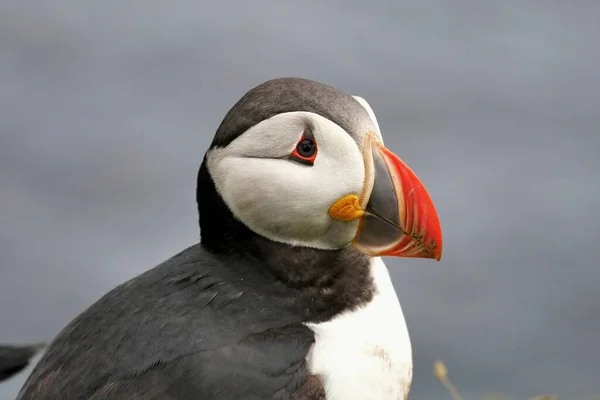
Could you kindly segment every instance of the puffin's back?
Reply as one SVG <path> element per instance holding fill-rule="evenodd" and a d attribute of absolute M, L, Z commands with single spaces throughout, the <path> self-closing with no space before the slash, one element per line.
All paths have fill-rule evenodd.
<path fill-rule="evenodd" d="M 194 245 L 156 267 L 113 289 L 77 317 L 57 335 L 19 393 L 18 400 L 182 399 L 210 398 L 215 399 L 243 398 L 246 393 L 252 393 L 257 398 L 270 398 L 298 388 L 306 375 L 306 365 L 302 362 L 314 340 L 314 333 L 301 323 L 293 299 L 274 286 L 267 274 L 262 274 L 253 266 L 238 263 L 235 257 L 216 257 L 208 253 L 199 245 Z"/>

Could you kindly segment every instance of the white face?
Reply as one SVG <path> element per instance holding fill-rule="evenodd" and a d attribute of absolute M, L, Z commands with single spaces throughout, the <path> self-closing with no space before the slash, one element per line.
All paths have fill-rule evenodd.
<path fill-rule="evenodd" d="M 326 118 L 310 112 L 290 112 L 277 115 L 254 126 L 233 141 L 228 146 L 211 150 L 207 157 L 207 165 L 219 193 L 234 215 L 238 219 L 253 231 L 274 241 L 323 249 L 337 249 L 349 245 L 357 232 L 359 220 L 344 222 L 332 219 L 328 212 L 333 203 L 347 195 L 361 193 L 365 179 L 365 168 L 362 152 L 362 138 L 357 141 L 339 126 Z M 316 146 L 316 157 L 312 166 L 303 164 L 288 158 L 294 151 L 308 128 Z M 372 110 L 361 102 L 373 119 Z M 376 121 L 368 121 L 377 126 Z"/>

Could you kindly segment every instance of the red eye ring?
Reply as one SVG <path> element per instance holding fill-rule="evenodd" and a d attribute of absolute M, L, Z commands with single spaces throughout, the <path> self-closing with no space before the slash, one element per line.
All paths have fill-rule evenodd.
<path fill-rule="evenodd" d="M 290 156 L 293 160 L 297 161 L 303 164 L 313 166 L 318 153 L 318 148 L 316 143 L 310 131 L 306 130 L 297 144 Z"/>

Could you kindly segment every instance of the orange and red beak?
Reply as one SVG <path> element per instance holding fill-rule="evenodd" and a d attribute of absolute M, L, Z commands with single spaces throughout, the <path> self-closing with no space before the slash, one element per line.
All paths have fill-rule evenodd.
<path fill-rule="evenodd" d="M 366 174 L 365 187 L 360 196 L 352 196 L 355 200 L 353 205 L 355 217 L 350 219 L 360 218 L 358 231 L 352 243 L 355 248 L 361 252 L 373 256 L 389 256 L 440 259 L 442 254 L 442 232 L 438 216 L 434 204 L 424 186 L 411 169 L 397 156 L 382 145 L 375 134 L 368 134 L 365 139 L 364 154 Z M 346 199 L 346 211 L 349 205 Z"/>

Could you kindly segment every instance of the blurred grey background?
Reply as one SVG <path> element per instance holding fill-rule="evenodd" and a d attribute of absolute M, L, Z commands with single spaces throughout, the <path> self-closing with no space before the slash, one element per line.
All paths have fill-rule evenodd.
<path fill-rule="evenodd" d="M 0 342 L 19 343 L 51 339 L 65 324 L 112 287 L 152 267 L 199 239 L 194 191 L 197 168 L 217 126 L 231 105 L 247 90 L 265 80 L 280 76 L 299 76 L 318 80 L 366 98 L 375 110 L 387 144 L 411 166 L 427 186 L 437 206 L 444 230 L 444 256 L 441 263 L 419 260 L 387 259 L 414 343 L 415 373 L 412 400 L 430 400 L 450 398 L 431 374 L 433 360 L 444 359 L 455 384 L 466 394 L 502 392 L 516 399 L 549 392 L 572 398 L 600 393 L 600 269 L 596 258 L 600 219 L 600 1 L 447 1 L 280 1 L 228 2 L 136 0 L 54 1 L 3 0 L 0 4 Z M 13 399 L 30 370 L 0 386 L 0 399 Z"/>

